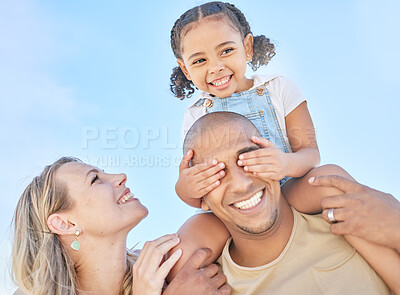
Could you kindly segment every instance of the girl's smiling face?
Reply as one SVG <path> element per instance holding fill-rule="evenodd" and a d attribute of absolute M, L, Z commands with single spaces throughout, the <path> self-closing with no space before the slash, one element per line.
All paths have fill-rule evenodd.
<path fill-rule="evenodd" d="M 187 78 L 192 81 L 197 88 L 201 90 L 212 94 L 219 97 L 228 97 L 234 93 L 243 91 L 248 89 L 253 85 L 253 81 L 245 77 L 247 61 L 251 60 L 253 51 L 253 36 L 249 33 L 243 40 L 239 31 L 235 30 L 226 18 L 218 19 L 210 18 L 204 18 L 184 35 L 181 40 L 182 58 L 177 60 L 179 65 Z"/>

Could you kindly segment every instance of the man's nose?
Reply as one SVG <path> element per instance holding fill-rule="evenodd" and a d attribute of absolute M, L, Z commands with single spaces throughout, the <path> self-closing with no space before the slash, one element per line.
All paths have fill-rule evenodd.
<path fill-rule="evenodd" d="M 243 168 L 236 165 L 232 165 L 235 166 L 230 168 L 228 173 L 229 177 L 229 183 L 230 191 L 233 193 L 243 193 L 248 192 L 253 182 L 252 178 L 250 173 L 244 171 Z"/>

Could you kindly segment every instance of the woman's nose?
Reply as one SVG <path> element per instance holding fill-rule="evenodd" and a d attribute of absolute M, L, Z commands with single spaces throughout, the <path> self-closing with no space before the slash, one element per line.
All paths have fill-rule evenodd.
<path fill-rule="evenodd" d="M 122 173 L 118 174 L 114 174 L 113 176 L 114 176 L 113 182 L 116 187 L 121 186 L 125 184 L 127 180 L 127 178 L 126 174 Z"/>

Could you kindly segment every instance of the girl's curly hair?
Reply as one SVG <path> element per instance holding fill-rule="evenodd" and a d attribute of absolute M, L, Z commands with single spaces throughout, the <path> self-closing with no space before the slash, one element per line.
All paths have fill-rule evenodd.
<path fill-rule="evenodd" d="M 233 27 L 240 32 L 243 40 L 248 34 L 252 34 L 250 26 L 242 12 L 232 4 L 221 2 L 209 2 L 186 11 L 175 23 L 171 31 L 171 47 L 176 58 L 182 59 L 182 52 L 181 43 L 182 39 L 186 34 L 197 22 L 206 17 L 212 17 L 219 20 L 228 19 Z M 254 36 L 253 51 L 252 59 L 248 63 L 254 72 L 262 65 L 267 65 L 270 60 L 275 54 L 275 46 L 271 43 L 269 38 L 266 38 L 264 35 Z M 170 83 L 170 89 L 176 97 L 183 99 L 192 95 L 195 90 L 195 85 L 189 80 L 185 76 L 180 67 L 175 67 L 171 76 Z"/>

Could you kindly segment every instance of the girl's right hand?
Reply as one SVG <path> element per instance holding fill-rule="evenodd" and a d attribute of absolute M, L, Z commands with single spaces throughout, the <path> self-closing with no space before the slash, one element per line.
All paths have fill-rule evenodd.
<path fill-rule="evenodd" d="M 183 158 L 180 164 L 179 171 L 179 178 L 175 186 L 176 192 L 181 199 L 190 206 L 200 208 L 201 206 L 201 198 L 220 185 L 220 179 L 225 176 L 225 164 L 214 159 L 211 162 L 203 163 L 190 167 L 190 161 L 194 155 L 193 150 L 189 150 L 187 154 Z"/>
<path fill-rule="evenodd" d="M 180 249 L 176 250 L 169 258 L 162 263 L 165 254 L 180 242 L 179 238 L 177 234 L 169 234 L 150 242 L 146 242 L 137 260 L 133 266 L 133 276 L 132 295 L 160 295 L 164 286 L 166 276 L 181 256 L 182 250 Z"/>

